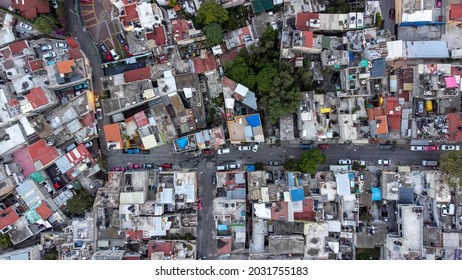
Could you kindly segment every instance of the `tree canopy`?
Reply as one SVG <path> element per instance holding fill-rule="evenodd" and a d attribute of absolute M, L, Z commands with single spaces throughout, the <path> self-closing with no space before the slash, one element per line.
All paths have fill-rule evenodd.
<path fill-rule="evenodd" d="M 314 175 L 316 172 L 319 164 L 325 163 L 327 161 L 327 157 L 319 148 L 315 148 L 309 150 L 301 155 L 300 159 L 296 160 L 297 159 L 291 159 L 287 160 L 284 164 L 284 169 L 292 171 L 298 171 L 304 173 L 308 173 Z"/>
<path fill-rule="evenodd" d="M 440 170 L 446 172 L 452 177 L 459 180 L 459 183 L 462 178 L 462 151 L 451 151 L 443 154 L 440 159 Z M 456 185 L 452 184 L 450 185 L 454 186 Z"/>
<path fill-rule="evenodd" d="M 12 245 L 10 238 L 11 237 L 7 234 L 0 234 L 0 247 L 1 249 L 5 249 L 11 247 Z"/>
<path fill-rule="evenodd" d="M 68 209 L 70 213 L 74 215 L 81 216 L 85 213 L 85 210 L 90 208 L 93 206 L 94 200 L 95 199 L 87 190 L 83 189 L 81 189 L 68 201 L 67 206 Z"/>
<path fill-rule="evenodd" d="M 220 5 L 214 2 L 207 2 L 203 4 L 202 4 L 198 10 L 197 12 L 196 23 L 197 23 L 202 26 L 206 26 L 212 23 L 217 23 L 221 25 L 229 19 L 228 15 L 228 11 L 225 9 Z"/>
<path fill-rule="evenodd" d="M 39 31 L 46 34 L 50 34 L 58 28 L 58 22 L 54 16 L 47 14 L 41 14 L 34 22 L 34 27 Z"/>
<path fill-rule="evenodd" d="M 219 24 L 215 23 L 211 23 L 203 28 L 203 30 L 206 36 L 206 38 L 205 42 L 208 47 L 211 47 L 221 43 L 223 40 L 223 32 L 222 28 Z"/>

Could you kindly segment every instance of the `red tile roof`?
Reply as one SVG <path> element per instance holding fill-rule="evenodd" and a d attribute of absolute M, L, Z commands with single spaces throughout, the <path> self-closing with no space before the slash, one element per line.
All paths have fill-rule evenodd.
<path fill-rule="evenodd" d="M 312 48 L 313 46 L 313 32 L 311 31 L 304 31 L 303 33 L 304 39 L 305 37 L 304 43 L 304 47 L 308 48 Z"/>
<path fill-rule="evenodd" d="M 138 127 L 142 127 L 148 125 L 149 123 L 145 113 L 143 112 L 145 111 L 141 111 L 135 114 L 134 115 L 135 121 Z"/>
<path fill-rule="evenodd" d="M 79 46 L 75 39 L 72 37 L 68 37 L 66 38 L 66 42 L 71 48 L 76 49 L 74 48 L 79 48 Z"/>
<path fill-rule="evenodd" d="M 276 202 L 276 207 L 271 207 L 271 220 L 282 221 L 288 221 L 288 206 L 287 202 L 281 201 L 280 202 Z"/>
<path fill-rule="evenodd" d="M 115 124 L 110 124 L 106 125 L 103 127 L 104 131 L 104 134 L 106 138 L 106 142 L 118 142 L 121 148 L 123 147 L 123 143 L 120 131 L 119 124 L 117 123 L 113 123 Z"/>
<path fill-rule="evenodd" d="M 189 22 L 187 20 L 183 19 L 172 20 L 172 26 L 175 40 L 182 40 L 186 38 L 190 35 L 187 33 L 190 28 Z"/>
<path fill-rule="evenodd" d="M 143 239 L 143 231 L 141 230 L 127 230 L 126 233 L 127 236 L 129 241 L 134 241 L 138 240 L 142 241 Z"/>
<path fill-rule="evenodd" d="M 95 120 L 94 113 L 92 112 L 89 113 L 84 115 L 80 118 L 80 122 L 82 125 L 83 126 L 89 126 L 93 124 Z"/>
<path fill-rule="evenodd" d="M 28 42 L 25 40 L 17 42 L 11 44 L 8 46 L 12 54 L 18 54 L 22 52 L 25 49 L 29 48 Z M 48 2 L 46 2 L 47 4 L 48 6 Z"/>
<path fill-rule="evenodd" d="M 151 77 L 151 70 L 149 66 L 146 66 L 146 67 L 128 71 L 124 72 L 124 76 L 126 84 L 127 83 L 148 79 L 152 78 Z"/>
<path fill-rule="evenodd" d="M 72 49 L 68 50 L 69 58 L 73 60 L 76 59 L 84 58 L 83 57 L 83 55 L 80 49 L 76 48 L 74 49 Z"/>
<path fill-rule="evenodd" d="M 296 28 L 299 30 L 308 30 L 309 28 L 309 21 L 313 19 L 319 19 L 319 14 L 317 13 L 298 13 L 296 16 Z"/>
<path fill-rule="evenodd" d="M 44 201 L 42 201 L 39 207 L 38 207 L 34 210 L 41 216 L 42 220 L 45 220 L 51 216 L 53 212 L 52 211 Z"/>
<path fill-rule="evenodd" d="M 90 155 L 89 151 L 88 150 L 85 146 L 84 144 L 79 144 L 77 147 L 66 154 L 66 157 L 69 161 L 71 163 L 74 165 L 76 165 L 84 160 L 84 159 L 89 157 Z"/>
<path fill-rule="evenodd" d="M 155 41 L 157 46 L 163 46 L 167 45 L 167 39 L 164 26 L 160 25 L 162 26 L 155 27 L 153 31 L 146 34 L 147 39 L 149 40 L 153 40 Z"/>
<path fill-rule="evenodd" d="M 214 56 L 212 54 L 205 59 L 202 59 L 198 57 L 197 57 L 193 59 L 195 72 L 197 74 L 202 74 L 208 71 L 211 71 L 217 69 L 218 65 Z"/>
<path fill-rule="evenodd" d="M 12 0 L 11 2 L 13 7 L 21 12 L 21 15 L 28 19 L 34 19 L 36 18 L 38 14 L 45 14 L 50 13 L 50 4 L 48 1 L 36 0 Z"/>
<path fill-rule="evenodd" d="M 452 142 L 458 142 L 462 141 L 462 131 L 458 128 L 462 126 L 462 118 L 459 113 L 450 113 L 446 115 L 448 116 L 448 122 L 449 126 L 448 131 L 448 140 Z"/>
<path fill-rule="evenodd" d="M 37 87 L 31 89 L 29 94 L 25 95 L 25 96 L 34 109 L 47 105 L 49 102 L 42 87 Z"/>
<path fill-rule="evenodd" d="M 388 133 L 388 129 L 387 118 L 386 116 L 378 116 L 375 118 L 376 122 L 376 134 L 386 134 Z"/>
<path fill-rule="evenodd" d="M 0 208 L 0 230 L 1 230 L 17 221 L 19 218 L 18 214 L 15 212 L 13 206 L 11 206 L 4 210 L 1 210 Z"/>
<path fill-rule="evenodd" d="M 126 26 L 130 25 L 130 22 L 134 21 L 137 19 L 139 19 L 138 11 L 136 9 L 136 3 L 132 3 L 124 6 L 124 11 L 125 13 L 121 18 L 123 22 L 124 26 Z"/>
<path fill-rule="evenodd" d="M 215 240 L 217 240 L 217 254 L 220 255 L 226 255 L 231 253 L 232 251 L 232 238 L 220 238 Z"/>
<path fill-rule="evenodd" d="M 302 201 L 302 212 L 294 212 L 294 220 L 309 221 L 314 221 L 315 219 L 315 213 L 313 210 L 313 198 L 308 198 Z"/>
<path fill-rule="evenodd" d="M 172 242 L 150 241 L 148 243 L 148 257 L 150 260 L 152 253 L 157 252 L 163 252 L 164 254 L 164 256 L 172 256 L 173 244 Z"/>
<path fill-rule="evenodd" d="M 60 156 L 58 151 L 57 151 L 56 147 L 52 146 L 48 146 L 45 140 L 42 139 L 38 141 L 29 146 L 28 149 L 30 155 L 34 163 L 39 162 L 43 165 L 41 166 L 47 166 L 47 165 L 52 163 Z"/>
<path fill-rule="evenodd" d="M 28 61 L 28 64 L 31 71 L 34 72 L 45 68 L 44 65 L 43 60 L 41 59 L 39 60 L 34 60 Z"/>
<path fill-rule="evenodd" d="M 462 20 L 462 4 L 451 4 L 450 7 L 450 16 L 449 14 L 450 20 L 458 21 Z"/>

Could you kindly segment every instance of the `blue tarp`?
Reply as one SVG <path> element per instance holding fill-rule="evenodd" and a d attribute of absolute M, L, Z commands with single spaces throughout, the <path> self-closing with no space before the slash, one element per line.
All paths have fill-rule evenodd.
<path fill-rule="evenodd" d="M 352 173 L 348 173 L 348 178 L 352 180 L 354 180 L 355 175 Z"/>
<path fill-rule="evenodd" d="M 227 230 L 228 228 L 228 226 L 227 225 L 219 224 L 218 226 L 218 230 Z"/>
<path fill-rule="evenodd" d="M 188 141 L 187 137 L 185 137 L 175 140 L 179 148 L 179 149 L 183 149 L 187 146 L 188 142 Z"/>
<path fill-rule="evenodd" d="M 255 166 L 253 165 L 247 165 L 247 171 L 255 171 Z"/>
<path fill-rule="evenodd" d="M 305 199 L 304 190 L 303 188 L 296 188 L 298 189 L 294 189 L 290 190 L 291 200 L 292 201 L 303 201 Z"/>
<path fill-rule="evenodd" d="M 380 188 L 374 187 L 372 187 L 372 201 L 380 201 L 382 200 L 381 195 L 381 193 Z"/>
<path fill-rule="evenodd" d="M 261 126 L 259 114 L 254 114 L 245 117 L 248 123 L 251 127 L 256 127 Z"/>

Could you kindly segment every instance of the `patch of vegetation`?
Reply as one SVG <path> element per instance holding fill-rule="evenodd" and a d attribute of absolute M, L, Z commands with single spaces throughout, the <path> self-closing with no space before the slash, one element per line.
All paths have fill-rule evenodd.
<path fill-rule="evenodd" d="M 381 13 L 377 12 L 375 16 L 376 16 L 375 27 L 380 28 L 381 28 L 383 23 L 383 19 L 381 15 Z"/>
<path fill-rule="evenodd" d="M 10 236 L 7 234 L 0 234 L 0 248 L 2 249 L 6 249 L 11 247 L 14 245 L 11 242 Z"/>
<path fill-rule="evenodd" d="M 330 0 L 327 9 L 327 13 L 339 14 L 346 13 L 350 12 L 350 8 L 347 2 L 342 0 Z"/>
<path fill-rule="evenodd" d="M 302 173 L 308 173 L 311 175 L 315 175 L 319 164 L 325 163 L 327 161 L 327 157 L 319 148 L 314 148 L 309 150 L 301 155 L 300 159 L 291 159 L 287 160 L 284 164 L 284 168 L 289 171 L 298 171 Z"/>
<path fill-rule="evenodd" d="M 356 260 L 380 260 L 380 248 L 372 248 L 374 249 L 368 248 L 357 248 L 356 251 Z"/>
<path fill-rule="evenodd" d="M 247 13 L 247 9 L 243 6 L 227 9 L 228 13 L 228 20 L 224 22 L 223 22 L 222 26 L 224 30 L 229 31 L 235 30 L 242 27 L 246 26 Z"/>
<path fill-rule="evenodd" d="M 44 254 L 43 259 L 44 260 L 57 260 L 59 255 L 57 250 L 55 249 L 57 248 L 53 248 L 49 250 Z"/>
<path fill-rule="evenodd" d="M 203 30 L 206 36 L 205 44 L 209 47 L 211 47 L 220 44 L 223 40 L 223 32 L 222 28 L 219 24 L 215 23 L 211 23 L 203 28 Z"/>
<path fill-rule="evenodd" d="M 70 214 L 73 215 L 79 216 L 83 216 L 86 210 L 92 207 L 95 199 L 87 190 L 82 188 L 69 200 L 67 204 L 67 208 Z"/>
<path fill-rule="evenodd" d="M 53 33 L 58 27 L 58 23 L 57 19 L 53 16 L 49 14 L 41 14 L 34 22 L 34 27 L 39 31 L 42 33 L 49 34 Z"/>
<path fill-rule="evenodd" d="M 459 183 L 462 177 L 462 168 L 459 167 L 462 166 L 462 151 L 450 151 L 441 155 L 440 162 L 440 170 L 446 172 L 451 176 L 450 185 L 451 187 L 455 187 L 459 186 Z"/>
<path fill-rule="evenodd" d="M 218 4 L 214 2 L 206 2 L 200 6 L 197 12 L 197 16 L 195 20 L 195 24 L 199 25 L 198 28 L 201 28 L 210 24 L 216 23 L 221 25 L 229 19 L 228 15 L 228 11 Z"/>

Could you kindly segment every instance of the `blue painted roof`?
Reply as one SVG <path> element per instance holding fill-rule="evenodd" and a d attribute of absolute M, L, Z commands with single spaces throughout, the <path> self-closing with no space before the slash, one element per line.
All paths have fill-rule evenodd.
<path fill-rule="evenodd" d="M 303 201 L 305 198 L 304 189 L 302 188 L 298 188 L 296 189 L 291 189 L 290 192 L 291 197 L 291 201 Z"/>
<path fill-rule="evenodd" d="M 254 114 L 245 117 L 248 123 L 251 127 L 256 127 L 261 126 L 261 124 L 259 114 Z"/>
<path fill-rule="evenodd" d="M 382 200 L 381 195 L 381 193 L 380 188 L 374 187 L 372 187 L 372 201 L 380 201 Z"/>
<path fill-rule="evenodd" d="M 177 144 L 180 149 L 184 149 L 187 145 L 188 144 L 188 140 L 187 137 L 182 137 L 184 138 L 180 138 L 176 140 L 175 140 Z"/>

